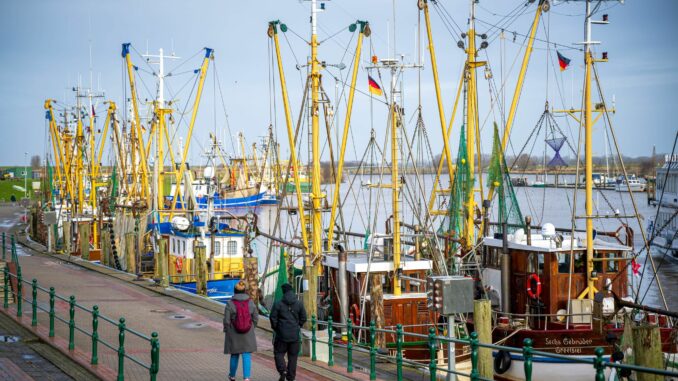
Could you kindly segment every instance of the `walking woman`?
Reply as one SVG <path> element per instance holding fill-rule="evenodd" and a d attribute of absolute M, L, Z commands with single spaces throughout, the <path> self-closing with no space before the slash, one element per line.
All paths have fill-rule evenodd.
<path fill-rule="evenodd" d="M 224 348 L 224 353 L 231 355 L 230 360 L 229 381 L 235 381 L 236 374 L 240 357 L 242 357 L 243 367 L 243 377 L 245 381 L 249 381 L 251 373 L 251 353 L 257 350 L 255 330 L 258 320 L 258 313 L 255 305 L 246 292 L 247 288 L 246 282 L 241 280 L 235 287 L 235 292 L 233 298 L 226 303 L 223 322 L 225 335 Z"/>

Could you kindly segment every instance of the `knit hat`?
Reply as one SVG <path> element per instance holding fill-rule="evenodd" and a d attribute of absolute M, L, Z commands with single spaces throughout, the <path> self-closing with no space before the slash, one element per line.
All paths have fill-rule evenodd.
<path fill-rule="evenodd" d="M 286 293 L 293 290 L 292 286 L 288 283 L 286 283 L 282 285 L 281 288 L 284 294 L 285 293 Z"/>
<path fill-rule="evenodd" d="M 246 291 L 247 287 L 247 285 L 245 281 L 244 280 L 240 280 L 236 285 L 235 288 L 235 292 L 237 292 L 241 293 Z"/>

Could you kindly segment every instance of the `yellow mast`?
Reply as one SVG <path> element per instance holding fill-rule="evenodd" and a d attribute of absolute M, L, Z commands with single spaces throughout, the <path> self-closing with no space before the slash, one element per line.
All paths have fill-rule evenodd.
<path fill-rule="evenodd" d="M 356 47 L 351 83 L 349 90 L 347 109 L 342 137 L 339 160 L 337 169 L 331 209 L 330 216 L 330 221 L 328 226 L 329 230 L 327 238 L 328 242 L 327 248 L 331 251 L 334 235 L 334 229 L 339 201 L 340 192 L 339 191 L 341 185 L 345 158 L 345 153 L 347 144 L 356 84 L 360 61 L 363 38 L 364 34 L 369 37 L 370 32 L 368 22 L 364 21 L 358 21 L 352 25 L 352 29 L 356 24 L 360 28 Z"/>
<path fill-rule="evenodd" d="M 93 95 L 90 89 L 88 96 L 89 100 L 89 123 L 90 129 L 89 133 L 90 163 L 90 192 L 89 199 L 90 205 L 93 215 L 93 222 L 91 227 L 92 233 L 92 241 L 94 249 L 98 248 L 98 229 L 99 225 L 96 221 L 97 217 L 96 210 L 97 202 L 96 198 L 97 192 L 98 164 L 96 154 L 95 133 L 96 129 L 95 122 L 95 118 L 92 100 Z"/>
<path fill-rule="evenodd" d="M 85 155 L 83 126 L 80 107 L 79 96 L 78 97 L 76 115 L 77 119 L 76 124 L 76 173 L 75 172 L 76 179 L 77 195 L 76 214 L 82 213 L 84 204 L 84 194 L 83 173 L 84 169 L 83 164 L 83 155 Z"/>
<path fill-rule="evenodd" d="M 244 173 L 245 183 L 246 188 L 249 181 L 249 171 L 248 167 L 246 151 L 245 148 L 244 136 L 241 131 L 239 134 L 239 140 L 241 148 L 242 158 L 242 165 Z"/>
<path fill-rule="evenodd" d="M 308 282 L 308 290 L 313 292 L 304 292 L 303 297 L 305 308 L 312 314 L 316 313 L 317 303 L 315 293 L 315 288 L 309 287 L 317 283 L 311 280 L 315 279 L 308 249 L 308 245 L 309 239 L 307 229 L 307 221 L 304 209 L 303 197 L 301 191 L 301 187 L 294 135 L 292 124 L 292 118 L 288 99 L 286 83 L 281 58 L 277 28 L 278 23 L 283 33 L 287 30 L 286 26 L 278 21 L 273 21 L 269 23 L 268 35 L 273 38 L 275 47 L 282 94 L 285 112 L 287 130 L 290 149 L 294 180 L 302 238 L 302 243 L 304 259 L 304 275 Z"/>
<path fill-rule="evenodd" d="M 54 165 L 56 170 L 57 186 L 60 197 L 64 196 L 62 188 L 63 184 L 61 164 L 63 160 L 63 156 L 61 146 L 61 137 L 60 137 L 54 116 L 54 112 L 52 104 L 53 100 L 47 99 L 45 102 L 44 106 L 48 113 L 49 117 L 49 125 L 50 133 L 54 155 Z"/>
<path fill-rule="evenodd" d="M 514 121 L 518 103 L 519 101 L 526 72 L 533 49 L 533 45 L 535 40 L 536 31 L 537 31 L 542 11 L 548 11 L 549 7 L 548 0 L 541 0 L 537 7 L 527 42 L 527 44 L 517 82 L 505 127 L 502 142 L 502 152 L 505 152 L 508 142 L 509 135 Z"/>
<path fill-rule="evenodd" d="M 135 152 L 136 150 L 140 154 L 138 167 L 140 168 L 141 182 L 141 187 L 140 196 L 148 203 L 148 179 L 146 154 L 144 148 L 141 124 L 139 114 L 136 87 L 134 77 L 135 66 L 132 63 L 129 50 L 131 45 L 130 43 L 123 43 L 122 56 L 125 58 L 130 89 L 130 96 L 132 104 L 133 120 L 131 131 L 131 144 L 137 147 L 137 149 L 132 148 L 132 167 L 134 172 L 137 167 Z M 134 174 L 136 183 L 136 173 Z"/>
<path fill-rule="evenodd" d="M 471 177 L 470 182 L 472 188 L 469 192 L 466 202 L 466 221 L 464 233 L 465 248 L 469 249 L 475 244 L 473 243 L 475 227 L 474 221 L 475 209 L 475 147 L 477 116 L 476 70 L 476 68 L 484 66 L 486 62 L 480 61 L 476 61 L 476 56 L 477 52 L 476 48 L 474 23 L 475 25 L 475 0 L 470 0 L 470 15 L 469 23 L 466 71 L 465 75 L 467 87 L 467 103 L 466 126 L 467 139 L 466 144 L 469 173 Z"/>
<path fill-rule="evenodd" d="M 156 160 L 155 165 L 157 169 L 156 197 L 157 209 L 160 210 L 164 209 L 164 171 L 165 167 L 164 165 L 165 159 L 164 148 L 165 142 L 163 138 L 167 134 L 166 115 L 172 112 L 171 108 L 166 108 L 164 105 L 160 104 L 156 110 L 156 114 L 158 118 L 158 123 L 156 135 Z M 171 147 L 167 150 L 171 152 Z"/>
<path fill-rule="evenodd" d="M 400 233 L 400 227 L 399 192 L 400 184 L 398 156 L 399 147 L 398 142 L 399 114 L 400 115 L 397 104 L 395 102 L 394 92 L 392 91 L 392 100 L 390 116 L 391 122 L 391 157 L 392 179 L 391 183 L 392 193 L 393 233 L 393 266 L 394 270 L 393 279 L 393 294 L 397 296 L 401 295 L 401 284 L 399 275 L 401 250 Z"/>
<path fill-rule="evenodd" d="M 317 52 L 319 44 L 317 34 L 317 15 L 316 0 L 311 0 L 311 55 L 310 59 L 311 73 L 311 113 L 312 125 L 311 129 L 312 141 L 312 187 L 311 198 L 312 202 L 311 219 L 312 224 L 311 257 L 307 256 L 304 269 L 304 277 L 307 283 L 307 287 L 304 291 L 304 303 L 308 311 L 314 314 L 317 309 L 317 274 L 319 270 L 320 258 L 322 254 L 322 239 L 323 235 L 321 203 L 322 196 L 320 185 L 320 154 L 319 107 L 319 91 L 321 78 L 320 69 L 320 64 L 317 58 Z"/>
<path fill-rule="evenodd" d="M 448 139 L 448 132 L 446 126 L 446 118 L 445 118 L 438 73 L 437 64 L 431 30 L 429 13 L 427 1 L 423 0 L 418 2 L 419 7 L 423 10 L 424 14 L 430 56 L 434 82 L 441 129 L 443 141 L 444 155 L 447 165 L 450 183 L 452 184 L 454 175 L 454 171 L 452 163 Z M 436 183 L 439 178 L 439 176 L 437 176 Z"/>
<path fill-rule="evenodd" d="M 586 0 L 586 4 L 585 51 L 585 74 L 584 99 L 585 151 L 585 198 L 586 220 L 586 251 L 587 283 L 587 297 L 592 300 L 596 290 L 594 284 L 596 279 L 593 275 L 594 267 L 593 218 L 593 212 L 592 191 L 593 186 L 592 171 L 593 167 L 592 160 L 592 130 L 593 126 L 592 119 L 591 88 L 591 75 L 593 60 L 590 48 L 591 40 L 591 23 L 590 0 Z"/>
<path fill-rule="evenodd" d="M 522 91 L 525 77 L 533 49 L 536 34 L 542 12 L 546 12 L 550 9 L 549 0 L 540 0 L 539 4 L 537 7 L 533 21 L 527 41 L 526 49 L 523 58 L 515 90 L 513 96 L 506 123 L 502 140 L 502 152 L 506 152 L 508 141 Z M 488 191 L 487 200 L 491 200 L 493 197 L 495 189 L 494 184 L 489 184 Z"/>
<path fill-rule="evenodd" d="M 180 192 L 182 179 L 186 167 L 186 163 L 188 152 L 195 123 L 206 76 L 209 63 L 209 60 L 213 58 L 213 49 L 209 48 L 205 48 L 205 54 L 199 73 L 198 85 L 191 116 L 187 138 L 182 154 L 181 161 L 178 171 L 176 173 L 176 188 L 173 197 L 173 203 L 176 203 L 177 197 L 182 193 Z M 188 188 L 192 186 L 192 184 L 185 184 L 184 186 Z M 182 205 L 186 204 L 182 199 Z M 174 208 L 173 204 L 172 211 Z"/>

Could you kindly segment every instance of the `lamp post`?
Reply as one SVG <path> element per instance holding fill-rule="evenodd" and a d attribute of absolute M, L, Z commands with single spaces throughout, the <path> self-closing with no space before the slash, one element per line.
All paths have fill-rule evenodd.
<path fill-rule="evenodd" d="M 25 193 L 24 198 L 28 198 L 27 181 L 27 176 L 28 156 L 28 152 L 25 152 L 25 159 L 24 178 L 25 182 L 24 183 L 24 189 Z"/>

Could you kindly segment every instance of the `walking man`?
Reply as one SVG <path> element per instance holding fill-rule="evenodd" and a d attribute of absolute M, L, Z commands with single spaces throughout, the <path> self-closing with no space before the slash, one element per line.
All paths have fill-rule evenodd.
<path fill-rule="evenodd" d="M 251 373 L 251 353 L 257 350 L 255 330 L 258 320 L 258 312 L 256 307 L 246 291 L 247 287 L 246 281 L 241 281 L 236 284 L 233 298 L 226 303 L 223 322 L 225 335 L 224 348 L 224 353 L 231 355 L 230 360 L 229 381 L 235 381 L 236 374 L 240 357 L 242 357 L 243 367 L 243 377 L 245 381 L 249 381 Z"/>
<path fill-rule="evenodd" d="M 299 301 L 290 284 L 283 284 L 281 288 L 283 292 L 283 296 L 282 300 L 278 301 L 273 305 L 270 315 L 270 323 L 275 332 L 274 347 L 274 357 L 277 370 L 280 375 L 279 381 L 295 381 L 298 354 L 300 349 L 300 329 L 307 320 L 306 312 L 302 303 Z M 285 363 L 285 355 L 287 355 L 287 366 Z"/>

